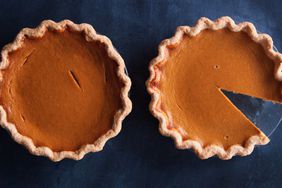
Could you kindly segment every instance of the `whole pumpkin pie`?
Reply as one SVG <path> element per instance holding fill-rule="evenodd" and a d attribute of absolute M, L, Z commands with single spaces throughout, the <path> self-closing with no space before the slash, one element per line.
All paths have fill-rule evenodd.
<path fill-rule="evenodd" d="M 86 153 L 100 151 L 107 140 L 120 133 L 122 121 L 131 110 L 131 103 L 128 94 L 131 83 L 124 71 L 125 67 L 123 60 L 107 37 L 97 34 L 91 25 L 85 24 L 78 25 L 68 20 L 57 23 L 48 20 L 43 22 L 40 26 L 34 29 L 25 28 L 18 34 L 14 42 L 4 47 L 2 52 L 0 101 L 1 125 L 10 132 L 14 140 L 23 145 L 33 154 L 46 156 L 55 162 L 64 158 L 81 159 Z"/>
<path fill-rule="evenodd" d="M 160 122 L 160 132 L 164 135 L 174 138 L 177 148 L 184 149 L 192 148 L 200 158 L 205 159 L 215 155 L 222 159 L 229 159 L 235 155 L 248 156 L 253 150 L 255 145 L 263 145 L 269 143 L 269 138 L 250 121 L 244 115 L 240 110 L 236 108 L 228 98 L 223 94 L 222 90 L 230 91 L 280 103 L 282 102 L 281 82 L 282 78 L 281 68 L 282 56 L 273 50 L 273 43 L 271 37 L 265 34 L 258 34 L 254 26 L 247 22 L 236 24 L 230 17 L 222 17 L 214 22 L 206 18 L 201 18 L 194 27 L 182 26 L 177 29 L 175 36 L 162 42 L 159 47 L 159 55 L 151 63 L 149 67 L 150 77 L 147 83 L 147 88 L 152 98 L 150 105 L 151 112 Z"/>

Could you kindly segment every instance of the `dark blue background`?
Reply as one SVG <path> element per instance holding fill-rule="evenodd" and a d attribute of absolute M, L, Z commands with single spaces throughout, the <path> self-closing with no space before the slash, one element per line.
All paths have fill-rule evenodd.
<path fill-rule="evenodd" d="M 171 139 L 161 136 L 158 132 L 158 123 L 150 114 L 148 110 L 149 97 L 146 92 L 144 83 L 148 77 L 147 67 L 149 62 L 157 53 L 156 49 L 160 41 L 171 36 L 178 25 L 193 25 L 199 17 L 204 16 L 214 19 L 226 15 L 233 17 L 236 21 L 251 21 L 256 25 L 257 29 L 272 36 L 278 49 L 282 51 L 282 4 L 277 1 L 235 1 L 226 4 L 226 0 L 220 1 L 177 1 L 162 0 L 158 1 L 107 0 L 93 1 L 6 1 L 0 0 L 0 48 L 12 41 L 22 27 L 36 27 L 43 19 L 51 19 L 58 21 L 65 19 L 70 19 L 77 23 L 84 22 L 92 24 L 97 31 L 109 37 L 124 59 L 133 83 L 131 93 L 133 104 L 133 111 L 125 120 L 121 133 L 116 137 L 108 142 L 102 152 L 86 155 L 84 159 L 80 161 L 65 160 L 58 163 L 54 163 L 43 157 L 32 156 L 22 147 L 13 141 L 5 130 L 0 129 L 0 187 L 123 187 L 197 187 L 201 186 L 218 187 L 281 187 L 282 181 L 281 171 L 282 167 L 282 126 L 277 130 L 271 138 L 271 143 L 264 147 L 256 148 L 252 155 L 243 158 L 237 157 L 229 161 L 222 161 L 216 158 L 203 161 L 199 160 L 191 151 L 181 151 L 176 149 Z"/>

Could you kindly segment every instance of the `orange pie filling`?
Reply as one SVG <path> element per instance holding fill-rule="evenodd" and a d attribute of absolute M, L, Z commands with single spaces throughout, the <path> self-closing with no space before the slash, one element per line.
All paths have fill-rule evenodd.
<path fill-rule="evenodd" d="M 20 134 L 31 138 L 36 146 L 46 146 L 50 148 L 54 151 L 73 151 L 78 150 L 82 145 L 94 143 L 98 138 L 112 128 L 115 114 L 122 106 L 120 95 L 122 85 L 116 73 L 117 65 L 113 60 L 108 57 L 104 45 L 98 42 L 87 42 L 83 34 L 72 31 L 66 30 L 62 32 L 54 31 L 46 31 L 45 35 L 41 38 L 26 38 L 23 42 L 23 46 L 19 49 L 9 54 L 9 65 L 7 69 L 3 70 L 3 81 L 1 91 L 1 103 L 7 113 L 8 121 L 14 124 Z"/>
<path fill-rule="evenodd" d="M 160 102 L 158 106 L 166 115 L 168 122 L 168 129 L 174 129 L 179 131 L 182 135 L 184 140 L 190 139 L 199 141 L 204 147 L 211 144 L 218 145 L 226 149 L 233 145 L 238 144 L 244 146 L 245 142 L 253 135 L 265 136 L 261 131 L 238 110 L 222 92 L 221 89 L 252 96 L 263 99 L 277 102 L 281 102 L 281 85 L 274 77 L 274 69 L 275 63 L 266 55 L 264 50 L 261 45 L 256 43 L 244 32 L 232 32 L 226 29 L 216 30 L 218 31 L 206 30 L 194 37 L 184 36 L 183 40 L 175 46 L 169 46 L 169 58 L 158 67 L 162 73 L 160 82 L 154 85 L 160 90 Z"/>

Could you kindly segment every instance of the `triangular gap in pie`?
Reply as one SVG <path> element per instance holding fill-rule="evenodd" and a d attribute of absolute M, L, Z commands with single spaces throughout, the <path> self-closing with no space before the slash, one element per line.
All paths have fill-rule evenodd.
<path fill-rule="evenodd" d="M 125 65 L 123 59 L 114 48 L 110 40 L 105 36 L 98 34 L 90 24 L 76 24 L 68 20 L 57 23 L 50 20 L 45 20 L 35 29 L 25 28 L 18 34 L 14 42 L 5 46 L 1 52 L 2 60 L 0 66 L 1 85 L 0 96 L 0 105 L 1 125 L 10 132 L 13 139 L 24 146 L 33 154 L 47 157 L 54 161 L 58 161 L 67 158 L 79 160 L 87 153 L 101 151 L 108 140 L 120 133 L 122 121 L 131 110 L 131 102 L 128 95 L 131 84 L 129 77 L 124 73 Z"/>
<path fill-rule="evenodd" d="M 280 53 L 274 51 L 271 37 L 265 34 L 258 34 L 253 24 L 246 21 L 237 25 L 230 17 L 222 17 L 214 22 L 206 18 L 200 18 L 195 27 L 182 26 L 177 29 L 175 36 L 162 42 L 159 47 L 159 55 L 151 63 L 149 67 L 150 77 L 147 82 L 147 88 L 152 98 L 150 105 L 151 112 L 160 122 L 159 130 L 163 135 L 170 136 L 175 140 L 177 148 L 184 149 L 192 148 L 200 158 L 205 159 L 215 155 L 222 159 L 230 159 L 235 155 L 245 156 L 250 154 L 253 150 L 255 145 L 263 145 L 269 142 L 269 138 L 241 113 L 223 93 L 222 89 L 280 103 L 282 102 L 281 89 L 281 67 L 282 57 Z"/>

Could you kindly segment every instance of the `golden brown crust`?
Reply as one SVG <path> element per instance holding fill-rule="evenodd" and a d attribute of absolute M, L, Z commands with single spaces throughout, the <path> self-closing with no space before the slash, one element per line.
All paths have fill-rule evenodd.
<path fill-rule="evenodd" d="M 197 141 L 189 139 L 183 141 L 181 134 L 176 129 L 168 130 L 168 121 L 166 117 L 170 117 L 168 113 L 161 110 L 158 106 L 160 102 L 160 90 L 154 85 L 160 81 L 162 72 L 157 68 L 163 63 L 165 63 L 169 56 L 168 46 L 177 46 L 182 40 L 184 35 L 195 36 L 205 29 L 217 30 L 227 28 L 234 32 L 242 31 L 247 33 L 254 42 L 261 44 L 269 58 L 277 63 L 276 69 L 274 75 L 277 80 L 282 81 L 282 54 L 281 54 L 273 50 L 273 42 L 270 36 L 266 34 L 258 34 L 253 24 L 248 22 L 245 22 L 237 24 L 229 17 L 222 17 L 214 21 L 212 21 L 205 17 L 199 19 L 195 27 L 183 26 L 178 27 L 174 36 L 161 42 L 158 49 L 158 56 L 151 61 L 149 68 L 150 76 L 146 83 L 147 89 L 151 97 L 150 109 L 152 114 L 159 120 L 159 130 L 162 135 L 172 137 L 174 140 L 177 148 L 182 149 L 193 149 L 198 156 L 202 159 L 206 159 L 215 155 L 224 160 L 231 159 L 235 155 L 245 156 L 251 154 L 255 145 L 263 145 L 268 143 L 269 139 L 262 133 L 258 135 L 252 136 L 246 141 L 245 146 L 235 145 L 226 150 L 218 145 L 211 145 L 204 147 Z"/>
<path fill-rule="evenodd" d="M 118 65 L 117 75 L 120 80 L 124 86 L 122 87 L 120 96 L 122 100 L 122 109 L 116 112 L 112 129 L 95 141 L 95 143 L 82 146 L 78 151 L 69 151 L 53 152 L 50 148 L 46 147 L 36 147 L 33 142 L 32 139 L 20 134 L 17 130 L 15 125 L 7 121 L 7 115 L 3 107 L 4 106 L 0 106 L 0 120 L 1 126 L 7 130 L 15 141 L 25 146 L 32 154 L 40 156 L 44 156 L 48 157 L 51 161 L 59 161 L 65 158 L 71 158 L 69 159 L 79 160 L 83 158 L 86 153 L 93 152 L 97 152 L 102 150 L 107 140 L 115 136 L 120 132 L 122 124 L 123 119 L 129 114 L 132 108 L 132 104 L 128 96 L 129 91 L 131 86 L 131 82 L 129 78 L 125 73 L 125 66 L 124 62 L 122 58 L 119 54 L 114 48 L 110 40 L 105 36 L 96 33 L 94 29 L 91 25 L 83 23 L 84 24 L 76 24 L 69 20 L 64 20 L 57 23 L 53 21 L 49 20 L 44 20 L 38 27 L 33 29 L 27 28 L 22 29 L 13 42 L 9 44 L 4 47 L 1 53 L 2 60 L 0 66 L 0 70 L 2 70 L 9 66 L 9 62 L 8 57 L 9 53 L 18 49 L 22 47 L 23 41 L 26 37 L 39 38 L 43 36 L 47 30 L 63 31 L 67 28 L 72 31 L 83 32 L 87 41 L 97 41 L 101 43 L 105 46 L 108 56 L 115 61 Z M 2 72 L 0 72 L 0 82 L 2 82 Z"/>

